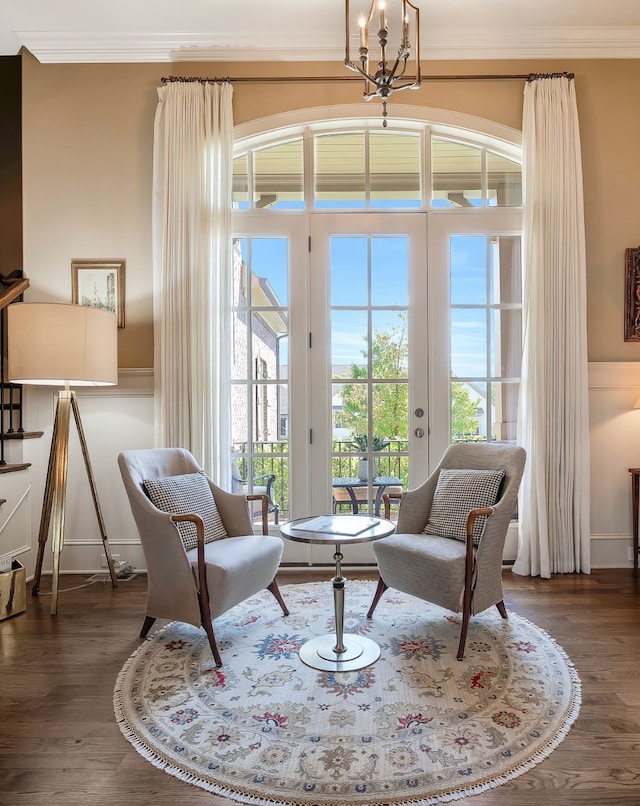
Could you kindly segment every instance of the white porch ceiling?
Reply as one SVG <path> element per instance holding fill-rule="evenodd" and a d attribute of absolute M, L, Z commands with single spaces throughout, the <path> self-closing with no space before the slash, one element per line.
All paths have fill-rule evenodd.
<path fill-rule="evenodd" d="M 0 55 L 15 55 L 23 45 L 41 62 L 298 61 L 341 61 L 344 57 L 344 0 L 151 0 L 0 0 Z M 421 13 L 423 59 L 592 58 L 640 58 L 640 0 L 416 0 Z M 351 0 L 353 10 L 368 7 L 368 0 Z"/>

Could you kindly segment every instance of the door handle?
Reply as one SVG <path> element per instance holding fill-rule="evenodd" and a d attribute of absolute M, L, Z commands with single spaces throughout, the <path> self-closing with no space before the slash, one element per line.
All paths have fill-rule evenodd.
<path fill-rule="evenodd" d="M 416 428 L 414 432 L 415 436 L 419 438 L 420 438 L 424 437 L 424 433 L 425 433 L 423 428 Z"/>

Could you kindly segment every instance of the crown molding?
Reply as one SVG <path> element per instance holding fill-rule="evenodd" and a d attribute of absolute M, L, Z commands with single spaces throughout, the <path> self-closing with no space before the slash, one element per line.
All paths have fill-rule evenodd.
<path fill-rule="evenodd" d="M 214 33 L 143 33 L 49 32 L 16 32 L 16 36 L 24 47 L 28 50 L 42 63 L 156 63 L 179 62 L 332 61 L 344 59 L 344 50 L 336 48 L 334 40 L 328 40 L 326 45 L 316 42 L 314 47 L 291 47 L 289 41 L 275 42 L 271 37 L 269 46 L 257 47 L 249 40 L 260 41 L 262 37 L 257 34 L 244 41 L 226 42 L 216 41 Z"/>
<path fill-rule="evenodd" d="M 213 62 L 285 62 L 342 61 L 344 57 L 343 45 L 324 33 L 310 45 L 302 42 L 293 46 L 285 36 L 280 43 L 270 37 L 268 46 L 255 46 L 263 38 L 261 34 L 244 34 L 243 40 L 216 41 L 215 35 L 206 33 L 144 33 L 54 32 L 21 31 L 15 34 L 20 43 L 42 63 Z M 640 26 L 629 27 L 547 27 L 462 29 L 440 28 L 430 29 L 421 44 L 423 60 L 443 60 L 551 58 L 576 59 L 640 59 Z"/>
<path fill-rule="evenodd" d="M 640 57 L 640 26 L 626 27 L 530 27 L 523 28 L 452 29 L 448 28 L 431 29 L 421 46 L 426 52 L 426 58 L 432 60 L 551 58 L 580 59 L 623 59 Z"/>

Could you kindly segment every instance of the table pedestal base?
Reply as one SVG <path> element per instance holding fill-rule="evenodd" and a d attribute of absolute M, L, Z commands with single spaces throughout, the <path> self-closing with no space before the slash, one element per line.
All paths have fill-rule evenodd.
<path fill-rule="evenodd" d="M 337 672 L 359 670 L 372 664 L 380 657 L 380 648 L 377 643 L 366 637 L 350 634 L 344 636 L 343 641 L 344 651 L 336 653 L 336 634 L 330 634 L 308 640 L 302 647 L 299 652 L 300 659 L 309 667 L 323 671 L 333 671 Z"/>

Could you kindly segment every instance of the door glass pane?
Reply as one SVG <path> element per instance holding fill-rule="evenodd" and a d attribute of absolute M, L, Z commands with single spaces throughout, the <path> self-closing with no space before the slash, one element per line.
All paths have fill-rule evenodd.
<path fill-rule="evenodd" d="M 371 207 L 418 208 L 421 204 L 421 191 L 420 180 L 421 172 L 420 145 L 421 141 L 419 135 L 371 132 L 369 136 L 369 149 L 370 193 Z"/>
<path fill-rule="evenodd" d="M 521 236 L 500 236 L 491 239 L 490 258 L 491 262 L 490 273 L 490 298 L 492 303 L 512 303 L 521 304 L 522 298 Z"/>
<path fill-rule="evenodd" d="M 376 310 L 371 313 L 373 332 L 372 375 L 374 379 L 397 379 L 408 378 L 408 339 L 407 316 L 406 310 L 394 311 L 385 310 L 381 311 Z"/>
<path fill-rule="evenodd" d="M 366 378 L 368 374 L 368 341 L 367 337 L 368 319 L 366 311 L 359 311 L 333 310 L 331 314 L 331 334 L 332 378 Z"/>
<path fill-rule="evenodd" d="M 287 333 L 287 322 L 281 311 L 254 311 L 251 315 L 251 378 L 258 381 L 263 380 L 280 380 L 283 374 L 282 367 L 283 360 L 282 350 L 284 338 Z M 275 427 L 270 427 L 271 434 L 275 434 Z"/>
<path fill-rule="evenodd" d="M 465 207 L 482 206 L 482 152 L 479 148 L 438 138 L 432 138 L 431 144 L 432 170 L 432 205 L 439 207 Z"/>
<path fill-rule="evenodd" d="M 250 243 L 251 301 L 253 306 L 286 306 L 288 301 L 288 244 L 286 238 L 252 238 Z"/>
<path fill-rule="evenodd" d="M 522 170 L 520 164 L 501 156 L 487 152 L 486 162 L 487 166 L 487 178 L 488 206 L 522 206 Z"/>
<path fill-rule="evenodd" d="M 246 324 L 246 314 L 238 312 L 245 311 L 247 306 L 247 290 L 248 284 L 246 256 L 247 250 L 247 239 L 234 239 L 233 244 L 233 308 L 235 312 L 232 321 L 233 349 L 231 372 L 232 379 L 239 380 L 248 377 L 248 330 Z"/>
<path fill-rule="evenodd" d="M 255 151 L 253 157 L 254 206 L 259 209 L 273 208 L 278 209 L 304 209 L 304 174 L 303 143 L 302 139 L 299 139 Z"/>
<path fill-rule="evenodd" d="M 344 305 L 359 305 L 366 306 L 368 301 L 368 238 L 353 236 L 337 236 L 331 238 L 330 247 L 331 273 L 331 304 L 335 306 Z"/>
<path fill-rule="evenodd" d="M 340 443 L 335 449 L 349 454 L 349 462 L 354 458 L 350 454 L 357 454 L 357 458 L 366 457 L 367 445 L 358 439 L 362 436 L 366 439 L 368 424 L 369 388 L 367 384 L 357 379 L 352 379 L 340 384 L 332 384 L 332 388 L 335 393 L 335 397 L 332 401 L 333 411 L 333 421 L 341 423 L 338 431 L 334 433 L 333 438 Z M 352 464 L 352 469 L 356 467 Z"/>
<path fill-rule="evenodd" d="M 314 204 L 316 208 L 364 208 L 366 199 L 365 164 L 365 133 L 318 135 L 315 139 L 315 191 Z"/>
<path fill-rule="evenodd" d="M 371 301 L 374 306 L 395 305 L 407 306 L 408 302 L 408 239 L 404 236 L 387 236 L 371 238 Z"/>
<path fill-rule="evenodd" d="M 408 382 L 403 383 L 378 383 L 373 385 L 372 410 L 372 422 L 374 437 L 378 437 L 378 443 L 373 446 L 374 450 L 381 451 L 386 455 L 397 451 L 398 447 L 397 442 L 406 442 L 408 435 Z M 386 473 L 383 475 L 398 475 L 395 473 Z"/>
<path fill-rule="evenodd" d="M 491 384 L 491 405 L 489 409 L 491 420 L 490 432 L 494 440 L 516 441 L 519 381 L 512 382 L 495 382 Z"/>
<path fill-rule="evenodd" d="M 479 382 L 465 382 L 453 380 L 451 384 L 451 440 L 455 442 L 486 441 L 487 436 L 487 383 Z"/>
<path fill-rule="evenodd" d="M 487 355 L 487 330 L 486 311 L 482 309 L 451 309 L 451 370 L 452 378 L 477 378 L 486 377 L 487 373 L 486 359 Z"/>
<path fill-rule="evenodd" d="M 349 420 L 349 412 L 345 410 L 343 390 L 345 383 L 332 383 L 331 392 L 332 414 L 332 435 L 334 456 L 332 476 L 337 477 L 350 477 L 356 475 L 356 456 L 352 451 L 351 436 L 354 430 L 346 424 Z M 353 390 L 348 390 L 347 396 L 348 400 Z"/>
<path fill-rule="evenodd" d="M 357 237 L 360 258 L 363 262 L 366 293 L 364 303 L 355 307 L 353 300 L 361 301 L 362 293 L 352 293 L 350 273 L 332 270 L 331 357 L 333 382 L 331 386 L 333 442 L 332 463 L 334 506 L 335 511 L 355 511 L 354 499 L 344 495 L 349 485 L 337 486 L 336 479 L 348 478 L 347 473 L 360 479 L 360 487 L 356 487 L 358 512 L 379 512 L 383 487 L 376 481 L 381 475 L 392 480 L 387 483 L 401 489 L 408 481 L 408 265 L 408 236 L 367 235 Z M 343 255 L 340 251 L 332 249 L 330 255 Z M 332 241 L 350 240 L 333 236 Z M 344 378 L 345 382 L 337 383 L 338 378 Z M 345 357 L 351 358 L 345 365 Z"/>
<path fill-rule="evenodd" d="M 486 246 L 486 236 L 457 236 L 450 241 L 450 297 L 452 305 L 465 304 L 485 304 L 487 297 Z"/>
<path fill-rule="evenodd" d="M 451 301 L 450 319 L 451 369 L 451 438 L 456 441 L 493 440 L 515 440 L 518 387 L 521 369 L 522 344 L 521 265 L 519 236 L 460 236 L 452 236 L 450 243 Z"/>
<path fill-rule="evenodd" d="M 246 454 L 249 430 L 248 409 L 248 387 L 238 384 L 233 384 L 231 390 L 231 423 L 232 441 L 237 452 L 242 454 Z"/>
<path fill-rule="evenodd" d="M 520 378 L 522 350 L 522 317 L 520 309 L 499 309 L 492 311 L 491 324 L 491 367 L 493 376 L 503 378 Z"/>

